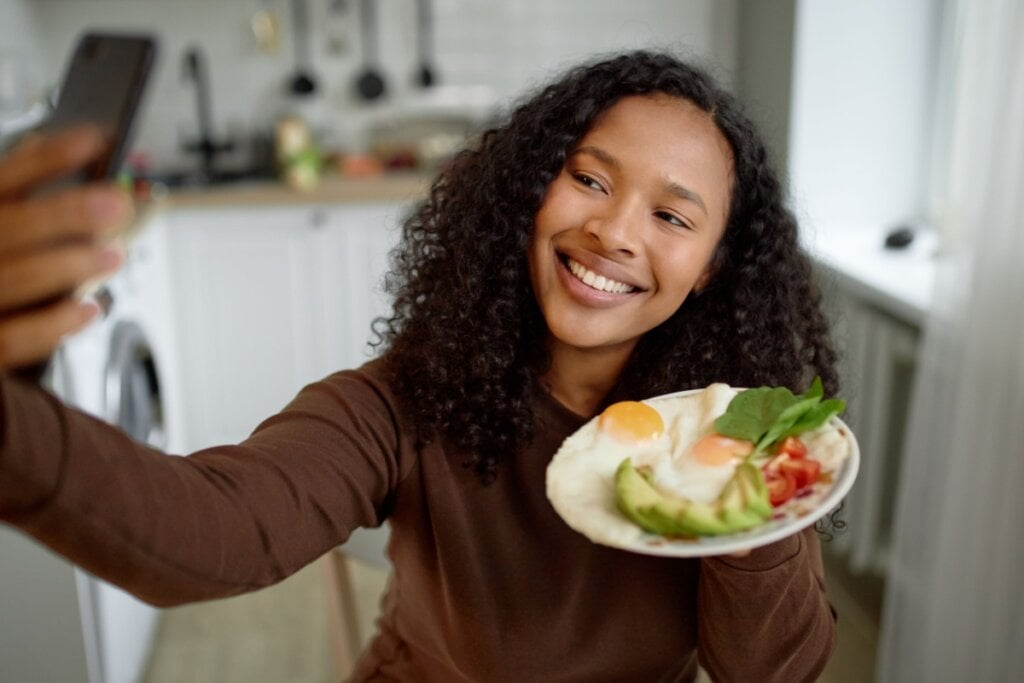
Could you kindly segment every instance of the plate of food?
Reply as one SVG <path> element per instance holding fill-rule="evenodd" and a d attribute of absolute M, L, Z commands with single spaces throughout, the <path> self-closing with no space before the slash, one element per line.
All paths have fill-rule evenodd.
<path fill-rule="evenodd" d="M 859 448 L 853 432 L 839 417 L 845 407 L 843 400 L 823 397 L 822 384 L 817 378 L 805 394 L 795 394 L 783 387 L 736 388 L 723 384 L 646 399 L 614 403 L 567 438 L 549 463 L 546 474 L 546 493 L 556 512 L 569 526 L 597 543 L 644 554 L 684 557 L 697 557 L 741 552 L 772 543 L 812 525 L 835 508 L 852 487 L 859 467 Z"/>

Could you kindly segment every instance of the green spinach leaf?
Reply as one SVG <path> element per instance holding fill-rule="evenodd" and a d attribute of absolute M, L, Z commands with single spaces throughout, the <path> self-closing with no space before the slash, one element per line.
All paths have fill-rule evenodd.
<path fill-rule="evenodd" d="M 739 392 L 730 402 L 725 413 L 715 421 L 715 429 L 721 435 L 758 442 L 783 412 L 798 401 L 789 389 L 782 387 L 760 387 Z"/>
<path fill-rule="evenodd" d="M 756 444 L 753 456 L 765 452 L 781 440 L 819 427 L 834 415 L 841 413 L 845 408 L 845 402 L 839 399 L 823 400 L 823 386 L 819 376 L 815 378 L 807 392 L 797 396 L 784 387 L 762 387 L 746 390 L 736 395 L 729 404 L 725 413 L 714 422 L 716 431 L 725 436 L 752 441 Z"/>

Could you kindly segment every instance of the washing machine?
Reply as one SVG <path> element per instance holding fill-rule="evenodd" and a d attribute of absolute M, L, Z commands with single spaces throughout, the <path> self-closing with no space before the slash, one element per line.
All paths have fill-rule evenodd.
<path fill-rule="evenodd" d="M 90 394 L 101 394 L 102 400 L 101 417 L 120 428 L 137 440 L 174 455 L 182 452 L 181 396 L 176 380 L 180 376 L 175 341 L 167 224 L 162 215 L 157 214 L 139 222 L 140 228 L 126 246 L 126 258 L 122 269 L 98 293 L 100 304 L 108 309 L 100 334 L 104 347 L 100 388 L 89 387 Z M 101 683 L 130 683 L 139 679 L 147 662 L 160 612 L 107 583 L 88 578 L 86 590 L 91 593 Z"/>
<path fill-rule="evenodd" d="M 103 311 L 87 328 L 68 338 L 56 352 L 43 383 L 69 404 L 116 425 L 137 440 L 173 454 L 183 452 L 182 397 L 176 381 L 181 375 L 175 344 L 171 280 L 166 222 L 160 214 L 147 217 L 126 248 L 126 260 L 121 270 L 92 295 Z M 0 634 L 19 630 L 25 642 L 46 642 L 45 651 L 34 647 L 15 648 L 15 640 L 7 640 L 9 648 L 0 647 L 1 669 L 20 674 L 17 680 L 57 680 L 90 683 L 133 683 L 143 676 L 160 612 L 121 590 L 78 569 L 7 530 L 0 530 L 6 565 L 29 576 L 46 576 L 18 594 L 11 583 L 0 584 L 0 602 L 9 615 L 18 614 L 17 627 L 0 616 Z M 47 608 L 37 609 L 44 595 Z M 38 641 L 28 634 L 47 634 Z"/>

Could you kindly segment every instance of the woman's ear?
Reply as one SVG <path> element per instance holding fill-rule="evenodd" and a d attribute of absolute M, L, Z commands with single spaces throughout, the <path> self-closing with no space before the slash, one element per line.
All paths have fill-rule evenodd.
<path fill-rule="evenodd" d="M 717 269 L 713 263 L 710 263 L 701 274 L 691 290 L 694 295 L 700 295 L 708 285 L 709 285 L 713 278 Z"/>
<path fill-rule="evenodd" d="M 717 275 L 723 266 L 725 259 L 724 249 L 720 243 L 716 248 L 711 258 L 692 288 L 692 293 L 695 295 L 702 293 Z"/>

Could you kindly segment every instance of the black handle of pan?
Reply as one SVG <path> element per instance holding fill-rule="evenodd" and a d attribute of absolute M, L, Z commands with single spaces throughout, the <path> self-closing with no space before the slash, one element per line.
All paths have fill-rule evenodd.
<path fill-rule="evenodd" d="M 431 0 L 417 0 L 417 29 L 419 61 L 419 66 L 416 78 L 418 83 L 422 87 L 429 87 L 435 84 L 437 79 L 436 71 L 432 64 L 433 46 L 433 16 Z"/>
<path fill-rule="evenodd" d="M 376 13 L 375 0 L 362 0 L 360 8 L 360 15 L 362 32 L 361 39 L 364 64 L 362 72 L 356 82 L 356 89 L 358 96 L 365 100 L 372 100 L 382 97 L 386 91 L 386 85 L 382 75 L 376 70 L 377 54 Z"/>
<path fill-rule="evenodd" d="M 298 95 L 308 95 L 316 91 L 316 83 L 311 72 L 309 46 L 309 31 L 308 8 L 307 0 L 292 0 L 292 11 L 293 37 L 295 45 L 296 72 L 292 80 L 290 88 L 292 93 Z"/>

